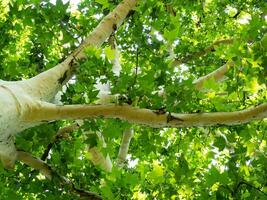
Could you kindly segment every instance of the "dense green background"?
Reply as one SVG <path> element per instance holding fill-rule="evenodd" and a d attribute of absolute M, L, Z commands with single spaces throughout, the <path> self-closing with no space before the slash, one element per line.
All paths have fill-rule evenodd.
<path fill-rule="evenodd" d="M 93 103 L 98 92 L 94 87 L 97 78 L 101 77 L 103 83 L 110 79 L 112 93 L 122 95 L 121 101 L 144 108 L 165 110 L 169 112 L 182 112 L 189 113 L 200 112 L 233 111 L 250 107 L 266 102 L 267 46 L 266 26 L 267 18 L 267 4 L 265 0 L 165 0 L 161 1 L 147 0 L 141 2 L 138 8 L 126 20 L 115 36 L 121 52 L 122 73 L 118 79 L 112 72 L 109 43 L 104 44 L 103 50 L 88 49 L 88 60 L 82 64 L 77 74 L 75 84 L 69 85 L 61 100 L 66 104 Z M 131 125 L 117 120 L 98 120 L 87 120 L 80 129 L 72 133 L 68 139 L 61 140 L 53 146 L 51 155 L 47 161 L 57 172 L 71 179 L 76 187 L 99 193 L 106 199 L 267 199 L 267 146 L 266 141 L 267 121 L 263 120 L 242 125 L 232 126 L 197 127 L 174 129 L 156 129 L 139 126 L 134 126 L 135 134 L 130 146 L 131 160 L 138 161 L 136 165 L 131 164 L 121 169 L 114 168 L 112 173 L 107 173 L 93 165 L 87 158 L 86 145 L 91 142 L 86 136 L 87 132 L 102 132 L 108 145 L 103 154 L 108 152 L 115 163 L 123 130 Z M 101 18 L 116 6 L 120 1 L 100 0 L 83 0 L 77 10 L 70 12 L 69 5 L 57 0 L 56 5 L 40 0 L 1 0 L 0 8 L 0 80 L 17 80 L 26 79 L 54 66 L 70 53 L 99 22 Z M 61 185 L 57 179 L 50 181 L 18 162 L 14 171 L 8 171 L 0 167 L 0 199 L 78 199 L 65 185 Z M 70 121 L 60 121 L 30 129 L 17 136 L 16 141 L 17 147 L 40 157 L 60 127 L 67 125 Z M 192 84 L 193 80 L 218 68 L 232 58 L 236 66 L 227 72 L 227 79 L 220 84 L 209 80 L 205 85 L 205 90 L 197 91 Z M 178 59 L 182 59 L 207 48 L 216 40 L 230 38 L 234 40 L 233 44 L 217 46 L 213 51 L 200 58 L 193 57 L 182 67 L 173 67 L 169 58 L 168 44 L 176 44 L 174 51 Z M 166 93 L 164 97 L 156 95 L 163 87 Z"/>

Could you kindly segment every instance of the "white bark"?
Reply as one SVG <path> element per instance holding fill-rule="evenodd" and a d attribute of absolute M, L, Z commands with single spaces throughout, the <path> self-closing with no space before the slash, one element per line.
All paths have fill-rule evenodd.
<path fill-rule="evenodd" d="M 127 129 L 125 129 L 121 143 L 118 155 L 117 163 L 119 167 L 122 167 L 124 164 L 125 163 L 128 152 L 129 147 L 130 143 L 131 140 L 134 134 L 134 130 L 131 128 Z"/>
<path fill-rule="evenodd" d="M 114 27 L 119 28 L 123 21 L 127 15 L 134 7 L 138 1 L 136 0 L 124 0 L 109 14 L 105 17 L 103 19 L 99 24 L 88 36 L 78 48 L 61 63 L 53 68 L 42 73 L 26 81 L 20 83 L 27 93 L 28 92 L 32 96 L 40 100 L 45 101 L 51 101 L 59 90 L 61 89 L 61 86 L 65 84 L 71 77 L 74 71 L 77 66 L 77 60 L 86 58 L 84 51 L 86 47 L 91 46 L 100 47 L 108 38 L 114 31 Z"/>
<path fill-rule="evenodd" d="M 93 163 L 95 165 L 99 166 L 103 169 L 108 172 L 111 172 L 112 170 L 112 163 L 110 158 L 108 154 L 105 158 L 104 156 L 100 150 L 96 147 L 92 147 L 94 148 L 89 148 L 88 151 L 89 151 L 91 155 L 90 159 Z"/>
<path fill-rule="evenodd" d="M 97 146 L 91 147 L 89 145 L 88 151 L 89 151 L 91 155 L 90 160 L 94 163 L 92 164 L 100 166 L 103 169 L 108 172 L 111 172 L 113 167 L 109 154 L 105 155 L 107 156 L 105 158 L 103 154 L 101 151 Z M 98 138 L 101 142 L 102 144 L 102 148 L 106 148 L 107 146 L 106 142 L 105 141 L 104 136 L 99 132 L 96 133 L 96 134 Z"/>
<path fill-rule="evenodd" d="M 224 76 L 226 72 L 227 72 L 230 67 L 233 67 L 234 63 L 235 62 L 230 61 L 228 62 L 224 65 L 212 72 L 204 76 L 199 78 L 192 83 L 194 83 L 196 88 L 199 90 L 201 90 L 203 88 L 205 81 L 207 81 L 213 79 L 218 82 L 224 79 L 225 76 Z"/>
<path fill-rule="evenodd" d="M 32 100 L 29 96 L 25 95 L 25 91 L 21 87 L 17 86 L 15 82 L 9 82 L 1 81 L 0 84 L 0 157 L 2 162 L 6 168 L 12 168 L 17 156 L 15 147 L 14 142 L 14 134 L 32 126 L 39 124 L 37 123 L 25 123 L 20 121 L 20 117 L 22 116 L 24 111 L 29 107 L 34 104 L 34 100 Z"/>
<path fill-rule="evenodd" d="M 160 113 L 146 109 L 141 109 L 125 105 L 71 105 L 61 106 L 50 103 L 60 88 L 71 76 L 76 66 L 76 59 L 80 59 L 85 58 L 84 49 L 88 46 L 93 45 L 99 47 L 109 36 L 114 30 L 114 26 L 119 27 L 129 12 L 136 4 L 138 0 L 124 0 L 107 16 L 102 21 L 90 35 L 86 39 L 77 50 L 76 50 L 64 61 L 53 68 L 29 80 L 13 82 L 0 81 L 0 157 L 5 167 L 12 167 L 17 157 L 17 153 L 13 141 L 13 136 L 17 133 L 41 123 L 53 120 L 68 119 L 79 119 L 100 117 L 109 118 L 117 118 L 133 123 L 155 127 L 179 127 L 202 126 L 211 126 L 219 124 L 230 125 L 245 123 L 254 120 L 262 119 L 267 117 L 267 103 L 251 108 L 240 111 L 232 112 L 202 113 L 189 114 L 169 113 Z"/>
<path fill-rule="evenodd" d="M 109 80 L 108 82 L 104 84 L 99 81 L 101 80 L 97 80 L 97 82 L 95 86 L 99 91 L 98 96 L 97 94 L 98 100 L 95 102 L 98 104 L 105 104 L 117 102 L 118 96 L 119 95 L 112 95 L 110 92 L 110 84 Z M 119 76 L 121 71 L 120 58 L 120 53 L 116 42 L 114 37 L 112 35 L 109 40 L 110 46 L 111 44 L 111 49 L 115 50 L 114 51 L 114 58 L 115 59 L 111 60 L 112 64 L 112 72 L 113 72 L 115 76 Z"/>
<path fill-rule="evenodd" d="M 105 118 L 116 118 L 128 121 L 128 122 L 153 127 L 182 127 L 203 126 L 226 125 L 233 125 L 245 123 L 250 121 L 263 119 L 267 117 L 267 102 L 258 106 L 239 111 L 231 112 L 195 113 L 190 114 L 174 113 L 159 113 L 155 111 L 147 109 L 141 109 L 127 105 L 68 105 L 62 106 L 46 103 L 40 103 L 38 106 L 32 107 L 21 118 L 24 122 L 35 123 L 45 120 L 49 121 L 53 120 L 68 119 L 78 119 L 102 117 Z"/>
<path fill-rule="evenodd" d="M 114 49 L 114 59 L 112 61 L 112 70 L 115 76 L 119 76 L 122 68 L 121 69 L 120 58 L 120 52 L 117 45 L 115 38 L 114 37 L 113 42 L 112 49 Z"/>

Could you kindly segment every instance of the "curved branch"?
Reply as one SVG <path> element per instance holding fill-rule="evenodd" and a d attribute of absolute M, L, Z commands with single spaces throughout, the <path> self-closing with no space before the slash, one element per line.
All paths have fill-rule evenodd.
<path fill-rule="evenodd" d="M 30 154 L 26 152 L 22 151 L 17 151 L 17 159 L 22 162 L 31 167 L 37 170 L 38 170 L 49 179 L 51 180 L 53 175 L 51 167 L 48 165 L 43 161 L 39 159 L 34 157 Z"/>
<path fill-rule="evenodd" d="M 255 120 L 263 119 L 267 117 L 267 103 L 264 103 L 255 107 L 246 109 L 240 111 L 228 112 L 195 113 L 190 114 L 176 113 L 159 113 L 153 110 L 136 108 L 128 105 L 112 105 L 114 104 L 106 105 L 70 105 L 60 106 L 44 102 L 39 102 L 38 106 L 32 107 L 26 112 L 24 114 L 21 119 L 26 122 L 37 122 L 66 119 L 72 119 L 95 118 L 99 117 L 108 118 L 116 118 L 137 124 L 150 126 L 151 127 L 182 127 L 203 126 L 226 125 L 233 125 L 246 123 Z"/>
<path fill-rule="evenodd" d="M 105 158 L 103 154 L 98 148 L 98 147 L 94 146 L 96 147 L 90 148 L 88 149 L 88 153 L 89 151 L 91 155 L 90 159 L 93 163 L 95 165 L 100 167 L 104 170 L 108 172 L 111 172 L 112 170 L 112 163 L 110 158 L 108 154 L 107 155 Z"/>
<path fill-rule="evenodd" d="M 252 188 L 253 189 L 265 195 L 266 197 L 267 195 L 267 193 L 261 190 L 260 188 L 253 185 L 249 183 L 244 181 L 240 181 L 237 185 L 234 191 L 234 194 L 238 192 L 238 191 L 242 185 L 245 185 Z"/>
<path fill-rule="evenodd" d="M 41 160 L 45 161 L 47 158 L 51 149 L 55 143 L 56 143 L 62 138 L 67 138 L 70 133 L 71 133 L 79 127 L 77 123 L 75 124 L 73 124 L 59 129 L 57 133 L 53 139 L 47 146 L 47 147 L 41 157 Z"/>
<path fill-rule="evenodd" d="M 233 43 L 235 41 L 232 39 L 222 39 L 224 40 L 220 40 L 216 41 L 210 46 L 198 52 L 196 52 L 184 57 L 184 58 L 179 59 L 177 58 L 172 62 L 172 66 L 176 66 L 182 64 L 182 63 L 186 63 L 193 59 L 195 59 L 203 56 L 215 50 L 215 47 L 223 44 L 228 45 Z"/>
<path fill-rule="evenodd" d="M 72 182 L 67 178 L 63 176 L 60 175 L 55 171 L 47 164 L 43 161 L 35 157 L 29 153 L 22 151 L 17 151 L 17 155 L 18 155 L 17 159 L 22 162 L 31 167 L 37 170 L 38 170 L 50 180 L 51 180 L 54 178 L 59 178 L 59 181 L 63 184 L 69 185 L 71 188 L 71 192 L 78 194 L 81 197 L 85 197 L 91 200 L 100 200 L 103 198 L 98 195 L 98 194 L 91 192 L 85 191 L 81 189 L 76 188 Z"/>
<path fill-rule="evenodd" d="M 230 61 L 228 62 L 224 65 L 212 72 L 204 76 L 199 78 L 192 83 L 195 84 L 196 89 L 200 90 L 201 89 L 203 88 L 204 84 L 204 82 L 208 80 L 213 79 L 216 81 L 220 81 L 223 80 L 225 74 L 228 70 L 228 69 L 234 65 L 234 62 Z"/>

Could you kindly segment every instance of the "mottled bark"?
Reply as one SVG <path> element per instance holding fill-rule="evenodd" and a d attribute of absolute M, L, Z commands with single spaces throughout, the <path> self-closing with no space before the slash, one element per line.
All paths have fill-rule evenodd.
<path fill-rule="evenodd" d="M 27 113 L 23 117 L 24 122 L 40 122 L 44 120 L 51 121 L 51 120 L 70 119 L 80 119 L 101 117 L 104 118 L 116 118 L 127 121 L 131 123 L 153 127 L 184 127 L 203 126 L 226 125 L 233 125 L 245 123 L 255 120 L 263 119 L 267 117 L 267 102 L 258 106 L 239 111 L 231 112 L 222 112 L 200 113 L 185 114 L 183 113 L 159 113 L 155 111 L 147 109 L 142 109 L 126 105 L 68 105 L 62 106 L 46 103 L 41 103 L 39 107 L 34 107 Z"/>

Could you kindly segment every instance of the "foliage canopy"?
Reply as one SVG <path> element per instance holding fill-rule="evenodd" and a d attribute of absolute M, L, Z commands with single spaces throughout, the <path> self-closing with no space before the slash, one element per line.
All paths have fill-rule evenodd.
<path fill-rule="evenodd" d="M 119 94 L 118 104 L 127 103 L 137 107 L 152 109 L 158 112 L 195 113 L 241 110 L 267 102 L 266 80 L 267 72 L 267 37 L 266 33 L 267 5 L 265 0 L 197 0 L 193 1 L 169 0 L 146 0 L 140 1 L 137 7 L 128 16 L 121 27 L 114 31 L 114 36 L 120 52 L 120 62 L 122 69 L 118 77 L 112 71 L 112 61 L 114 57 L 114 51 L 107 40 L 101 48 L 90 47 L 86 51 L 87 59 L 80 64 L 75 76 L 65 89 L 61 99 L 64 104 L 94 104 L 97 100 L 99 91 L 96 87 L 96 82 L 109 83 L 111 94 Z M 130 124 L 119 119 L 85 119 L 81 126 L 63 138 L 55 139 L 58 130 L 74 122 L 70 120 L 65 120 L 53 122 L 29 129 L 16 136 L 16 144 L 17 148 L 31 153 L 37 157 L 41 157 L 50 144 L 51 149 L 46 162 L 59 174 L 68 177 L 76 187 L 99 193 L 105 199 L 267 199 L 267 147 L 266 140 L 267 120 L 254 121 L 246 124 L 232 126 L 218 125 L 210 127 L 168 128 L 159 129 Z M 47 0 L 2 0 L 0 4 L 0 30 L 1 34 L 0 45 L 0 79 L 12 81 L 30 78 L 54 66 L 70 54 L 97 25 L 120 1 L 116 0 L 83 0 L 75 10 L 71 4 L 57 0 L 55 4 Z M 0 199 L 78 199 L 77 194 L 72 192 L 69 184 L 62 184 L 59 177 L 55 176 L 51 181 L 19 162 L 13 172 L 0 167 Z M 131 127 L 135 131 L 130 145 L 127 163 L 123 168 L 114 167 L 110 173 L 104 171 L 92 163 L 86 147 L 90 145 L 97 145 L 104 155 L 108 154 L 115 163 L 124 130 Z M 208 79 L 200 90 L 195 87 L 194 80 L 212 72 L 229 61 L 234 62 L 233 66 L 227 71 L 223 80 L 218 82 L 214 79 Z M 102 143 L 90 133 L 101 132 L 107 144 L 105 149 Z"/>

